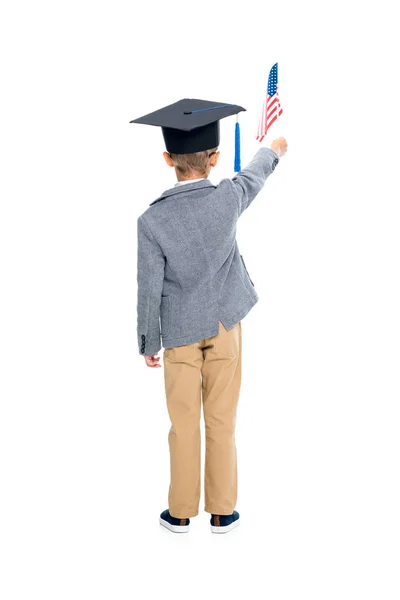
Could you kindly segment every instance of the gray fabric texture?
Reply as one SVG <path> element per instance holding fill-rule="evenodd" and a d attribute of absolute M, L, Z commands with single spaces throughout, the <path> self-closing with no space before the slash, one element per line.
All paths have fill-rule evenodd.
<path fill-rule="evenodd" d="M 279 157 L 272 149 L 264 147 L 259 149 L 249 164 L 231 179 L 225 177 L 217 186 L 205 179 L 166 190 L 160 197 L 153 201 L 147 209 L 137 220 L 137 336 L 139 353 L 149 357 L 161 349 L 188 344 L 219 334 L 219 319 L 228 330 L 247 314 L 259 298 L 239 250 L 236 238 L 236 225 L 239 217 L 250 205 L 279 161 Z"/>

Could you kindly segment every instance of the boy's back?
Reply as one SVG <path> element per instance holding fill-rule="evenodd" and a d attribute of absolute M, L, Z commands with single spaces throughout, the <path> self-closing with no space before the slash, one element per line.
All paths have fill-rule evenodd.
<path fill-rule="evenodd" d="M 169 348 L 187 344 L 218 334 L 220 320 L 228 330 L 244 317 L 259 299 L 239 251 L 236 239 L 236 225 L 238 218 L 254 199 L 279 161 L 278 154 L 271 149 L 262 147 L 257 153 L 249 165 L 232 179 L 223 179 L 218 185 L 214 185 L 206 178 L 192 182 L 188 181 L 165 191 L 138 219 L 138 343 L 141 354 L 152 355 L 161 349 L 160 326 L 161 321 L 162 346 Z"/>
<path fill-rule="evenodd" d="M 138 344 L 149 368 L 161 367 L 156 356 L 161 347 L 160 322 L 163 347 L 165 393 L 171 425 L 168 436 L 170 455 L 170 483 L 168 493 L 168 508 L 160 514 L 160 524 L 177 534 L 189 531 L 190 519 L 198 514 L 201 490 L 201 449 L 200 416 L 203 407 L 205 427 L 204 510 L 210 514 L 211 532 L 224 534 L 238 526 L 240 515 L 235 509 L 237 498 L 237 467 L 235 437 L 236 412 L 241 384 L 242 356 L 242 319 L 259 299 L 247 271 L 236 240 L 236 226 L 238 218 L 254 199 L 286 150 L 286 141 L 283 137 L 273 141 L 270 148 L 261 148 L 247 167 L 239 172 L 233 179 L 224 179 L 216 186 L 207 179 L 212 168 L 216 166 L 219 154 L 219 120 L 225 116 L 236 114 L 244 109 L 238 105 L 216 103 L 197 99 L 184 99 L 133 121 L 162 127 L 166 150 L 163 155 L 167 164 L 175 169 L 178 183 L 156 199 L 138 219 Z"/>

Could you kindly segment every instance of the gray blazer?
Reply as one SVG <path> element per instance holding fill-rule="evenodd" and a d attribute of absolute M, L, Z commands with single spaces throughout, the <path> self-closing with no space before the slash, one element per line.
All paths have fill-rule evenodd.
<path fill-rule="evenodd" d="M 152 355 L 161 349 L 188 344 L 217 334 L 219 319 L 228 330 L 245 316 L 259 299 L 238 247 L 236 239 L 236 224 L 240 215 L 252 202 L 279 161 L 278 155 L 269 148 L 261 147 L 249 164 L 231 179 L 225 178 L 217 185 L 213 185 L 208 179 L 173 187 L 154 200 L 137 221 L 138 258 L 137 263 L 137 331 L 139 354 Z"/>

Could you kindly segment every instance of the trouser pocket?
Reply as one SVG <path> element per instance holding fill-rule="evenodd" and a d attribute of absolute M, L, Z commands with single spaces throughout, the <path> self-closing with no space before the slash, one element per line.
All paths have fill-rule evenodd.
<path fill-rule="evenodd" d="M 226 330 L 222 322 L 219 320 L 219 333 L 214 338 L 214 349 L 216 353 L 225 355 L 234 358 L 238 357 L 240 350 L 240 334 L 241 322 L 236 323 L 230 330 Z"/>

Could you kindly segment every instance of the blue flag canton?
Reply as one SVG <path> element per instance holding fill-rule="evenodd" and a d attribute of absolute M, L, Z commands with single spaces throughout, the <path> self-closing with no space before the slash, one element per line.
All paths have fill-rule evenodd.
<path fill-rule="evenodd" d="M 278 81 L 278 63 L 275 63 L 271 69 L 269 74 L 268 85 L 267 91 L 268 91 L 269 96 L 272 96 L 276 94 L 276 90 Z"/>

